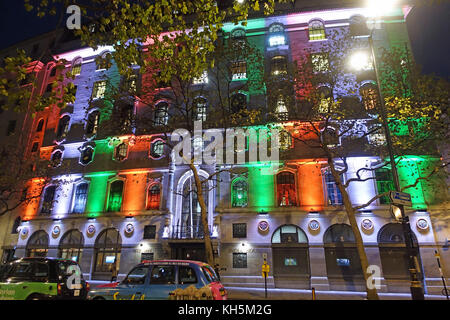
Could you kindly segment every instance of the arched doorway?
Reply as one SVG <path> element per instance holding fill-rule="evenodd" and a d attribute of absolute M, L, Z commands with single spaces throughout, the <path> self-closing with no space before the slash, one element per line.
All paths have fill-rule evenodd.
<path fill-rule="evenodd" d="M 69 231 L 65 233 L 60 241 L 59 246 L 59 257 L 65 259 L 69 259 L 80 263 L 84 244 L 84 237 L 80 231 L 74 229 Z"/>
<path fill-rule="evenodd" d="M 26 256 L 29 257 L 46 257 L 48 253 L 49 238 L 48 234 L 44 231 L 43 230 L 39 230 L 39 231 L 34 232 L 30 238 L 27 243 L 26 250 Z"/>
<path fill-rule="evenodd" d="M 364 291 L 365 289 L 364 278 L 359 255 L 357 250 L 355 236 L 350 226 L 346 224 L 333 224 L 324 232 L 324 246 L 327 272 L 330 290 L 355 291 Z"/>
<path fill-rule="evenodd" d="M 276 229 L 273 234 L 271 240 L 272 246 L 273 272 L 275 287 L 289 288 L 308 289 L 310 288 L 310 281 L 311 275 L 310 268 L 309 253 L 308 238 L 302 229 L 294 225 L 283 225 Z"/>
<path fill-rule="evenodd" d="M 410 292 L 409 256 L 406 248 L 403 227 L 400 223 L 388 223 L 380 229 L 377 239 L 379 247 L 380 256 L 384 278 L 388 287 L 388 292 Z M 414 233 L 412 232 L 414 247 L 418 260 L 417 259 L 417 264 L 420 269 L 418 275 L 420 281 L 423 281 L 423 274 L 421 271 L 421 262 L 419 248 L 417 239 Z"/>
<path fill-rule="evenodd" d="M 95 252 L 95 256 L 93 272 L 93 278 L 100 280 L 110 280 L 112 273 L 114 267 L 117 271 L 118 272 L 120 264 L 121 242 L 121 237 L 118 231 L 114 228 L 110 228 L 102 231 L 97 238 L 94 246 Z"/>

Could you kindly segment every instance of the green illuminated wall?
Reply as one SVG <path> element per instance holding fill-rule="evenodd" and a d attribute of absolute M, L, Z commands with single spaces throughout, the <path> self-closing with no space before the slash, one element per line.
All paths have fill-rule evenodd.
<path fill-rule="evenodd" d="M 248 169 L 249 193 L 249 203 L 251 207 L 257 207 L 257 211 L 268 211 L 270 208 L 275 206 L 274 178 L 273 174 L 273 170 L 272 166 L 254 165 L 256 166 L 249 166 Z"/>
<path fill-rule="evenodd" d="M 399 163 L 397 167 L 401 187 L 415 184 L 419 177 L 426 178 L 435 166 L 438 159 L 427 156 L 405 156 Z M 435 175 L 429 181 L 421 180 L 413 187 L 402 190 L 410 194 L 411 194 L 412 201 L 415 208 L 423 207 L 427 204 L 431 204 L 436 202 L 438 193 L 445 193 L 445 183 L 443 186 L 439 186 L 439 181 Z"/>
<path fill-rule="evenodd" d="M 89 175 L 90 181 L 89 189 L 86 207 L 86 213 L 90 214 L 94 217 L 98 216 L 102 212 L 104 211 L 105 204 L 107 191 L 108 179 L 112 173 L 110 172 L 103 172 Z"/>

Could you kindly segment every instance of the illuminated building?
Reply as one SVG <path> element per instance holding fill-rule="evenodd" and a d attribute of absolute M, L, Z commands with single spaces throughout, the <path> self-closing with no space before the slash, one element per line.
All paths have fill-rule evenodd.
<path fill-rule="evenodd" d="M 188 166 L 172 164 L 167 151 L 159 142 L 162 136 L 125 134 L 115 137 L 100 137 L 101 124 L 107 117 L 97 106 L 108 90 L 104 75 L 116 86 L 121 80 L 115 66 L 105 70 L 94 62 L 96 56 L 105 54 L 110 48 L 79 48 L 54 54 L 54 59 L 67 59 L 66 71 L 75 69 L 76 102 L 61 110 L 54 105 L 36 114 L 29 127 L 28 153 L 38 152 L 48 159 L 61 159 L 70 166 L 70 172 L 53 177 L 67 182 L 56 188 L 50 184 L 42 191 L 42 197 L 22 208 L 7 221 L 8 230 L 18 215 L 22 219 L 17 236 L 4 236 L 6 248 L 15 247 L 15 256 L 43 255 L 73 258 L 79 262 L 87 279 L 109 280 L 111 261 L 119 264 L 119 279 L 141 260 L 169 258 L 202 259 L 204 252 L 198 202 L 195 193 L 183 196 L 184 191 L 193 187 L 192 174 Z M 362 277 L 354 239 L 342 203 L 342 197 L 327 168 L 326 160 L 292 141 L 287 158 L 281 159 L 277 169 L 266 163 L 249 163 L 235 166 L 236 171 L 220 173 L 220 182 L 211 181 L 207 193 L 208 223 L 212 232 L 213 244 L 218 263 L 227 269 L 221 275 L 223 282 L 231 286 L 261 286 L 260 267 L 265 253 L 272 268 L 269 280 L 269 286 L 324 290 L 363 290 Z M 260 46 L 272 75 L 287 74 L 287 60 L 292 61 L 301 49 L 326 40 L 327 29 L 347 28 L 354 17 L 372 15 L 367 10 L 351 8 L 301 12 L 251 19 L 245 27 L 228 24 L 223 27 L 225 37 L 252 37 Z M 397 263 L 397 256 L 403 253 L 401 231 L 391 217 L 386 199 L 381 199 L 358 213 L 357 218 L 370 264 L 382 266 L 382 291 L 409 291 L 409 282 L 403 266 Z M 420 260 L 427 292 L 437 292 L 439 275 L 434 256 L 434 247 L 445 247 L 447 228 L 434 228 L 446 214 L 437 184 L 419 182 L 411 192 L 413 207 L 408 212 L 413 230 L 420 248 Z M 369 171 L 367 175 L 376 178 L 352 184 L 348 190 L 353 205 L 360 205 L 390 188 L 389 172 Z M 402 160 L 406 165 L 398 167 L 402 185 L 411 184 L 426 171 L 427 164 L 440 159 L 423 155 L 411 155 Z M 380 42 L 387 45 L 407 39 L 403 11 L 397 10 L 388 17 L 387 28 L 376 32 Z M 369 155 L 349 157 L 346 179 L 353 178 L 360 167 L 372 168 L 380 159 Z M 236 105 L 256 105 L 255 101 L 265 101 L 262 93 L 249 90 L 235 97 Z M 170 115 L 168 102 L 161 100 L 156 103 L 154 117 L 156 123 L 165 124 Z M 233 81 L 246 81 L 252 68 L 240 62 L 233 65 Z M 41 67 L 40 93 L 47 86 L 51 73 L 51 62 Z M 217 170 L 217 166 L 201 164 L 198 175 L 206 179 Z M 284 114 L 289 111 L 283 97 L 277 97 L 277 110 Z M 203 120 L 208 109 L 203 98 L 198 105 L 198 117 Z M 142 107 L 137 99 L 130 104 L 130 112 L 137 114 Z M 194 84 L 211 85 L 206 71 Z M 318 71 L 326 68 L 327 60 L 318 56 Z M 282 123 L 286 130 L 296 130 L 288 120 Z M 28 192 L 39 192 L 31 180 Z M 450 258 L 447 253 L 441 260 L 448 264 Z"/>

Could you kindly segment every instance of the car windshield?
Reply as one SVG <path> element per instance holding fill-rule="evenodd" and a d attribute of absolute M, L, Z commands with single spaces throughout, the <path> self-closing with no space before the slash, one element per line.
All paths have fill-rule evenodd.
<path fill-rule="evenodd" d="M 81 279 L 83 279 L 83 276 L 81 271 L 77 263 L 73 261 L 67 260 L 57 261 L 57 270 L 58 276 L 62 276 L 64 278 L 69 276 L 75 271 L 79 271 Z"/>
<path fill-rule="evenodd" d="M 215 273 L 213 269 L 209 266 L 204 266 L 203 265 L 202 270 L 205 275 L 205 276 L 209 282 L 217 282 L 219 281 L 218 278 Z"/>

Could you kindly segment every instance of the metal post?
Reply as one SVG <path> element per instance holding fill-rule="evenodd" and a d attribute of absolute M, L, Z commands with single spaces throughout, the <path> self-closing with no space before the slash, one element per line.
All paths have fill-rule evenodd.
<path fill-rule="evenodd" d="M 316 296 L 315 289 L 316 288 L 312 287 L 312 300 L 316 300 Z"/>
<path fill-rule="evenodd" d="M 264 272 L 264 276 L 265 292 L 265 297 L 267 300 L 267 272 Z"/>
<path fill-rule="evenodd" d="M 443 284 L 444 289 L 443 290 L 445 293 L 447 300 L 449 300 L 449 293 L 447 289 L 446 284 L 445 278 L 443 273 L 442 270 L 440 262 L 440 257 L 437 251 L 438 250 L 435 250 L 435 254 L 437 261 L 441 277 Z"/>
<path fill-rule="evenodd" d="M 418 278 L 418 272 L 415 261 L 417 259 L 413 241 L 411 228 L 409 223 L 409 219 L 405 214 L 404 205 L 398 205 L 402 216 L 401 221 L 407 250 L 409 258 L 409 267 L 411 283 L 410 289 L 412 298 L 414 300 L 424 300 L 424 294 L 421 282 Z M 382 96 L 381 85 L 376 60 L 372 36 L 374 28 L 368 38 L 371 51 L 372 59 L 375 72 L 378 91 L 378 97 L 380 105 L 380 114 L 382 118 L 390 160 L 391 167 L 394 183 L 395 191 L 401 192 L 399 180 L 392 143 L 391 136 L 388 124 L 386 111 L 383 97 Z"/>

